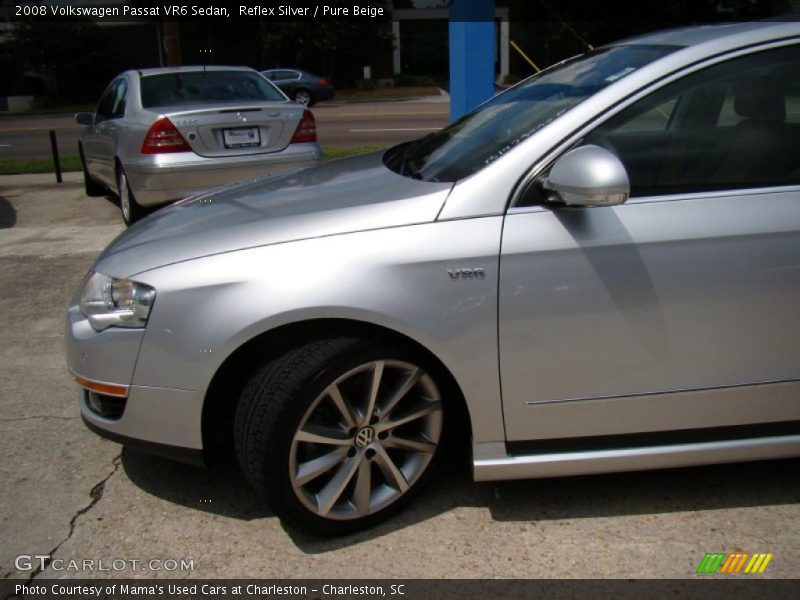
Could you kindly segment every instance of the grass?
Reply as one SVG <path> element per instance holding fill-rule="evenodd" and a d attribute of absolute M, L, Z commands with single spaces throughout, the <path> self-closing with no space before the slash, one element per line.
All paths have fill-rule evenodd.
<path fill-rule="evenodd" d="M 328 148 L 323 148 L 323 160 L 329 160 L 370 153 L 376 151 L 381 150 L 386 148 L 386 146 L 374 145 L 365 145 L 361 146 L 344 147 Z"/>
<path fill-rule="evenodd" d="M 42 173 L 54 173 L 52 158 L 42 159 L 38 158 L 28 159 L 2 158 L 0 162 L 0 175 Z M 323 148 L 323 160 L 335 159 L 358 155 L 380 150 L 383 146 L 366 145 L 336 148 Z M 61 164 L 62 172 L 77 171 L 82 170 L 79 156 L 75 154 L 61 156 Z"/>
<path fill-rule="evenodd" d="M 439 95 L 439 88 L 431 86 L 423 86 L 421 87 L 400 87 L 378 88 L 373 90 L 351 89 L 347 89 L 337 90 L 334 101 L 349 102 L 365 102 L 377 100 L 390 100 L 428 96 L 434 96 Z"/>
<path fill-rule="evenodd" d="M 41 159 L 36 158 L 28 159 L 5 158 L 0 160 L 0 175 L 38 173 L 54 173 L 53 158 Z M 65 155 L 60 157 L 61 166 L 62 172 L 75 171 L 81 171 L 80 157 L 76 154 L 74 155 Z"/>

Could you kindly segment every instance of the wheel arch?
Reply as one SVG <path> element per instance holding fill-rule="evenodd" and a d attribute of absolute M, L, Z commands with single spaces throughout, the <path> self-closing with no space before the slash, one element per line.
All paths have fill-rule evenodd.
<path fill-rule="evenodd" d="M 283 353 L 289 349 L 312 340 L 342 336 L 370 338 L 402 344 L 418 352 L 435 367 L 434 377 L 445 389 L 445 395 L 453 400 L 451 413 L 452 431 L 462 432 L 466 439 L 458 439 L 468 448 L 472 430 L 470 414 L 462 391 L 451 371 L 442 360 L 421 343 L 400 332 L 368 322 L 341 318 L 322 318 L 286 324 L 255 336 L 236 348 L 223 362 L 212 377 L 204 398 L 201 421 L 204 458 L 207 464 L 212 463 L 216 456 L 230 448 L 232 443 L 233 422 L 240 395 L 249 375 L 266 360 Z"/>

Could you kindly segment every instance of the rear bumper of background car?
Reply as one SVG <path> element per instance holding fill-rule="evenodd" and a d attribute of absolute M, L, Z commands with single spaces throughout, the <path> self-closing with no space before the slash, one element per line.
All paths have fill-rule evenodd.
<path fill-rule="evenodd" d="M 143 157 L 145 162 L 124 163 L 124 167 L 131 188 L 138 203 L 144 206 L 153 206 L 169 202 L 241 180 L 293 170 L 316 164 L 321 158 L 321 151 L 317 143 L 291 144 L 279 153 L 233 157 L 203 157 L 191 152 L 157 155 L 155 160 L 151 157 Z"/>

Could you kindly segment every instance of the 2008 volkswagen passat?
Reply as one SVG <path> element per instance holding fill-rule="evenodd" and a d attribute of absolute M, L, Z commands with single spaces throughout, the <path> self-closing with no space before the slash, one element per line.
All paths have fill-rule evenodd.
<path fill-rule="evenodd" d="M 126 231 L 101 254 L 67 311 L 68 365 L 79 385 L 80 410 L 87 425 L 101 436 L 194 463 L 213 458 L 217 440 L 232 439 L 242 470 L 254 488 L 287 523 L 321 534 L 339 534 L 372 525 L 403 507 L 432 475 L 446 439 L 459 428 L 470 436 L 475 480 L 543 477 L 800 456 L 800 45 L 800 23 L 754 23 L 676 30 L 630 39 L 563 62 L 523 82 L 433 135 L 378 153 L 242 183 L 165 208 Z"/>

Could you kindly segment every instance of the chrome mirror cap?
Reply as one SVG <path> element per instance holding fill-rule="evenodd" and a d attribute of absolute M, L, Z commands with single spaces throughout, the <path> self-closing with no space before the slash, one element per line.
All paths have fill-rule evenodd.
<path fill-rule="evenodd" d="M 596 145 L 586 145 L 569 151 L 556 161 L 543 183 L 543 187 L 554 192 L 560 201 L 572 206 L 612 206 L 624 203 L 630 195 L 630 185 L 628 176 L 624 166 L 617 156 L 604 148 Z"/>

